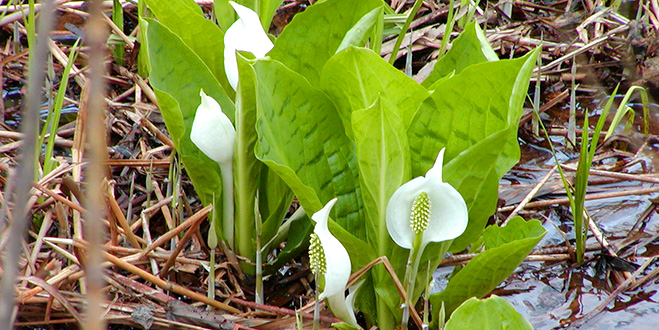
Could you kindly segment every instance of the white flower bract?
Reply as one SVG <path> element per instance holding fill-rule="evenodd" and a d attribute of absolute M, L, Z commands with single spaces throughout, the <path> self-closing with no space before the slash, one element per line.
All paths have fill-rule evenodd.
<path fill-rule="evenodd" d="M 442 169 L 444 148 L 439 153 L 433 167 L 428 171 L 424 177 L 417 177 L 404 184 L 394 192 L 389 201 L 386 211 L 386 225 L 391 238 L 400 246 L 407 249 L 412 249 L 415 236 L 415 232 L 412 227 L 416 225 L 410 223 L 415 213 L 424 210 L 415 210 L 413 205 L 418 196 L 426 193 L 430 207 L 426 227 L 422 234 L 422 247 L 431 242 L 441 242 L 456 238 L 465 231 L 468 221 L 468 213 L 466 203 L 458 191 L 450 185 L 442 181 Z"/>
<path fill-rule="evenodd" d="M 318 298 L 320 301 L 326 298 L 334 315 L 355 327 L 360 328 L 356 320 L 352 303 L 354 299 L 354 295 L 347 300 L 344 293 L 351 273 L 351 262 L 347 250 L 330 232 L 328 226 L 329 215 L 331 210 L 337 201 L 336 197 L 327 203 L 322 209 L 315 213 L 311 217 L 316 223 L 314 229 L 314 233 L 320 242 L 325 259 L 324 275 L 325 285 L 323 291 Z M 315 252 L 310 250 L 310 254 Z"/>
<path fill-rule="evenodd" d="M 337 199 L 335 198 L 330 201 L 319 211 L 312 215 L 312 218 L 316 223 L 314 231 L 320 241 L 325 257 L 325 286 L 319 298 L 321 300 L 333 295 L 340 294 L 343 298 L 346 285 L 350 276 L 351 270 L 351 263 L 347 251 L 341 243 L 333 236 L 329 230 L 328 225 L 329 214 Z"/>
<path fill-rule="evenodd" d="M 272 42 L 268 37 L 261 24 L 258 14 L 251 9 L 229 0 L 229 2 L 240 18 L 226 30 L 224 37 L 224 65 L 227 78 L 231 86 L 236 90 L 238 85 L 239 77 L 236 51 L 243 51 L 251 53 L 258 58 L 264 57 L 274 46 Z"/>
<path fill-rule="evenodd" d="M 201 103 L 197 109 L 190 133 L 190 138 L 195 145 L 206 155 L 217 163 L 223 163 L 231 162 L 233 158 L 235 136 L 236 134 L 235 129 L 229 119 L 223 112 L 220 106 L 216 100 L 208 96 L 201 89 L 200 93 L 201 99 Z"/>

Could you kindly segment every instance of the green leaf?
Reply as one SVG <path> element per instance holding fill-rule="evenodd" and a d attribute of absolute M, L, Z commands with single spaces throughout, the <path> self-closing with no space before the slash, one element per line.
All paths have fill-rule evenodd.
<path fill-rule="evenodd" d="M 377 258 L 376 254 L 371 245 L 354 235 L 352 231 L 349 231 L 340 226 L 336 221 L 330 220 L 329 223 L 329 228 L 331 232 L 341 243 L 347 250 L 351 260 L 351 266 L 353 273 L 364 266 Z"/>
<path fill-rule="evenodd" d="M 308 248 L 309 244 L 309 235 L 312 233 L 314 224 L 306 215 L 302 219 L 294 220 L 296 222 L 290 225 L 284 249 L 275 257 L 275 259 L 268 263 L 268 270 L 275 271 L 284 265 L 293 258 L 297 256 Z M 290 219 L 286 221 L 291 221 Z"/>
<path fill-rule="evenodd" d="M 488 226 L 483 233 L 484 242 L 486 249 L 495 248 L 507 243 L 513 242 L 513 241 L 529 237 L 535 237 L 543 235 L 546 230 L 539 222 L 538 220 L 529 220 L 534 225 L 529 225 L 526 220 L 519 216 L 516 216 L 508 221 L 505 227 L 493 226 Z"/>
<path fill-rule="evenodd" d="M 285 182 L 273 171 L 266 166 L 262 166 L 261 177 L 261 183 L 259 189 L 260 202 L 258 207 L 263 218 L 262 241 L 268 241 L 276 235 L 290 207 L 294 196 L 291 190 Z M 271 246 L 271 250 L 277 247 Z"/>
<path fill-rule="evenodd" d="M 359 330 L 362 328 L 358 328 L 351 325 L 347 323 L 343 322 L 337 322 L 339 323 L 335 323 L 331 324 L 332 327 L 339 330 Z"/>
<path fill-rule="evenodd" d="M 413 176 L 421 175 L 431 167 L 439 150 L 446 145 L 445 159 L 450 159 L 490 135 L 512 126 L 516 127 L 523 112 L 522 105 L 525 97 L 537 50 L 519 59 L 480 63 L 470 66 L 461 72 L 439 84 L 430 97 L 422 103 L 408 131 L 408 135 L 412 151 Z M 503 156 L 497 163 L 497 173 L 502 176 L 519 160 L 519 149 L 515 130 L 501 148 Z"/>
<path fill-rule="evenodd" d="M 333 211 L 335 219 L 345 228 L 359 238 L 365 237 L 364 218 L 358 175 L 357 163 L 354 151 L 355 146 L 347 137 L 333 104 L 323 92 L 310 85 L 303 77 L 287 68 L 281 63 L 269 59 L 257 60 L 254 66 L 257 77 L 258 116 L 256 129 L 259 135 L 255 151 L 258 158 L 277 173 L 291 188 L 308 214 L 312 214 L 320 209 L 325 203 L 333 198 L 338 196 L 338 201 Z"/>
<path fill-rule="evenodd" d="M 150 70 L 148 55 L 148 46 L 146 34 L 148 29 L 148 23 L 140 12 L 139 17 L 139 32 L 137 36 L 137 39 L 140 44 L 140 50 L 137 56 L 137 65 L 138 73 L 141 77 L 148 78 Z M 139 8 L 146 7 L 143 2 L 138 5 L 138 11 L 143 11 Z"/>
<path fill-rule="evenodd" d="M 199 92 L 201 88 L 210 96 L 216 99 L 229 118 L 234 119 L 234 107 L 222 88 L 208 68 L 183 41 L 160 23 L 151 19 L 145 19 L 148 23 L 147 42 L 151 70 L 150 77 L 150 82 L 153 87 L 157 97 L 160 109 L 170 134 L 182 159 L 187 172 L 199 196 L 204 204 L 212 203 L 215 194 L 215 205 L 221 205 L 221 185 L 219 166 L 205 155 L 191 142 L 189 134 L 197 107 L 201 102 Z M 215 207 L 216 214 L 221 214 L 221 207 Z M 221 215 L 216 218 L 221 219 Z"/>
<path fill-rule="evenodd" d="M 241 77 L 239 81 L 236 96 L 236 110 L 235 123 L 236 135 L 233 166 L 234 170 L 235 219 L 235 247 L 237 254 L 254 260 L 256 254 L 255 209 L 255 200 L 260 182 L 261 169 L 263 165 L 254 155 L 254 148 L 257 136 L 255 128 L 256 118 L 256 105 L 255 74 L 251 66 L 242 56 L 238 55 L 238 65 Z M 265 199 L 270 196 L 258 196 Z"/>
<path fill-rule="evenodd" d="M 380 93 L 392 102 L 393 109 L 397 109 L 398 115 L 406 129 L 410 124 L 416 110 L 424 99 L 428 96 L 428 91 L 402 72 L 390 65 L 378 55 L 369 49 L 349 47 L 334 56 L 328 61 L 323 69 L 321 77 L 321 88 L 326 91 L 336 105 L 349 137 L 353 136 L 350 121 L 352 111 L 368 108 L 374 103 Z"/>
<path fill-rule="evenodd" d="M 495 164 L 500 156 L 500 146 L 506 143 L 507 138 L 510 134 L 511 128 L 494 133 L 447 162 L 443 172 L 443 179 L 459 191 L 465 201 L 469 211 L 469 222 L 466 231 L 452 242 L 450 252 L 458 252 L 464 249 L 480 236 L 487 223 L 488 218 L 495 212 L 498 195 L 499 177 L 496 171 Z"/>
<path fill-rule="evenodd" d="M 112 20 L 119 29 L 123 31 L 124 25 L 124 17 L 123 8 L 119 0 L 113 0 L 112 13 Z M 118 44 L 110 46 L 113 56 L 118 65 L 124 65 L 125 43 L 121 40 Z"/>
<path fill-rule="evenodd" d="M 223 55 L 224 45 L 224 34 L 217 25 L 205 18 L 199 6 L 192 0 L 147 0 L 148 6 L 156 16 L 159 22 L 180 38 L 203 62 L 208 67 L 210 71 L 221 84 L 226 94 L 233 98 L 233 89 L 229 84 L 224 71 L 224 59 Z"/>
<path fill-rule="evenodd" d="M 391 239 L 386 227 L 386 209 L 391 196 L 410 176 L 410 163 L 409 148 L 404 126 L 396 110 L 384 96 L 380 95 L 370 107 L 352 112 L 352 123 L 355 139 L 360 175 L 360 184 L 366 212 L 366 222 L 367 242 L 375 248 L 377 256 L 391 256 L 394 250 L 402 250 Z M 373 287 L 365 287 L 361 290 L 375 290 L 375 296 L 379 300 L 384 299 L 389 308 L 396 309 L 399 304 L 398 296 L 393 282 L 382 266 L 371 269 L 372 282 L 377 284 Z M 363 295 L 357 298 L 362 299 Z"/>
<path fill-rule="evenodd" d="M 237 16 L 233 8 L 229 3 L 229 0 L 213 0 L 213 8 L 217 22 L 219 26 L 222 31 L 226 31 L 234 22 L 236 20 Z"/>
<path fill-rule="evenodd" d="M 259 17 L 263 27 L 266 32 L 269 30 L 273 16 L 279 7 L 283 0 L 240 0 L 236 1 L 236 2 L 251 9 L 255 11 Z"/>
<path fill-rule="evenodd" d="M 352 112 L 352 123 L 355 134 L 355 143 L 357 150 L 360 183 L 366 214 L 367 241 L 376 247 L 377 255 L 389 255 L 389 251 L 394 244 L 390 238 L 386 226 L 386 208 L 391 196 L 410 176 L 409 148 L 404 128 L 397 113 L 387 99 L 380 97 L 368 108 Z"/>
<path fill-rule="evenodd" d="M 361 19 L 365 15 L 374 9 L 385 4 L 380 0 L 364 0 L 360 1 L 346 0 L 329 0 L 309 6 L 305 11 L 294 16 L 293 20 L 288 24 L 277 39 L 273 49 L 268 55 L 283 63 L 289 68 L 305 77 L 312 85 L 316 85 L 320 79 L 320 73 L 326 61 L 335 54 L 347 34 Z"/>
<path fill-rule="evenodd" d="M 481 330 L 533 330 L 531 324 L 508 303 L 503 299 L 495 295 L 481 301 L 475 298 L 471 298 L 458 307 L 451 316 L 444 329 L 445 330 L 478 329 Z"/>
<path fill-rule="evenodd" d="M 378 22 L 382 14 L 383 16 L 384 8 L 381 6 L 372 10 L 363 16 L 346 34 L 341 43 L 336 51 L 337 53 L 351 46 L 356 46 L 365 45 L 368 40 L 372 30 Z"/>
<path fill-rule="evenodd" d="M 471 22 L 465 29 L 453 42 L 451 49 L 442 57 L 438 59 L 430 75 L 423 81 L 422 85 L 427 88 L 432 89 L 431 86 L 438 80 L 454 72 L 458 74 L 464 69 L 471 65 L 488 61 L 497 61 L 498 57 L 489 44 L 483 32 L 475 22 Z"/>
<path fill-rule="evenodd" d="M 474 257 L 467 265 L 450 280 L 445 290 L 439 293 L 430 296 L 430 300 L 433 306 L 440 306 L 443 301 L 448 315 L 467 299 L 473 297 L 480 298 L 491 292 L 494 288 L 512 273 L 545 234 L 544 229 L 537 219 L 512 226 L 501 227 L 501 231 L 515 231 L 521 229 L 530 235 L 523 238 L 509 242 L 487 250 Z M 515 233 L 506 233 L 499 236 L 511 236 Z M 434 319 L 437 315 L 435 310 Z"/>
<path fill-rule="evenodd" d="M 191 124 L 197 107 L 200 103 L 199 91 L 202 87 L 205 92 L 219 103 L 223 111 L 233 123 L 235 114 L 235 106 L 211 71 L 195 53 L 175 34 L 165 26 L 152 19 L 146 19 L 149 25 L 147 33 L 147 43 L 149 50 L 149 58 L 151 67 L 150 78 L 151 85 L 168 93 L 180 102 L 187 129 L 191 128 Z"/>

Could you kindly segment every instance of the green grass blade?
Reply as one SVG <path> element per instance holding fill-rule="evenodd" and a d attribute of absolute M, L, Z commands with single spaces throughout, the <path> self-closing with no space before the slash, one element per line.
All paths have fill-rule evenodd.
<path fill-rule="evenodd" d="M 119 29 L 123 31 L 124 27 L 124 21 L 123 8 L 119 0 L 113 0 L 112 16 L 112 20 Z M 116 44 L 110 46 L 111 51 L 116 63 L 120 65 L 124 65 L 124 47 L 125 43 L 121 39 L 117 39 Z"/>
<path fill-rule="evenodd" d="M 56 162 L 53 158 L 53 152 L 55 143 L 57 128 L 59 124 L 64 97 L 68 86 L 68 81 L 70 76 L 70 72 L 78 54 L 79 49 L 78 46 L 80 39 L 78 39 L 71 48 L 71 51 L 69 56 L 69 60 L 63 71 L 58 90 L 52 106 L 52 112 L 48 117 L 47 124 L 49 136 L 48 137 L 44 158 L 43 173 L 46 174 L 52 171 L 56 167 Z"/>
<path fill-rule="evenodd" d="M 649 127 L 649 110 L 647 105 L 648 103 L 648 96 L 647 92 L 643 87 L 639 86 L 632 86 L 627 92 L 623 98 L 618 108 L 609 128 L 605 137 L 605 140 L 609 138 L 613 133 L 615 129 L 622 120 L 625 114 L 627 114 L 628 110 L 627 104 L 634 92 L 638 90 L 641 96 L 642 103 L 643 107 L 644 123 L 644 134 L 647 134 Z"/>

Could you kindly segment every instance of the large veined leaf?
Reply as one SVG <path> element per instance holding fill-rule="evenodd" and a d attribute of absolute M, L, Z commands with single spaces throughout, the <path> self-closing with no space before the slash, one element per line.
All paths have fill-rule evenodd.
<path fill-rule="evenodd" d="M 389 255 L 390 248 L 393 244 L 386 227 L 386 208 L 391 196 L 410 176 L 409 148 L 405 129 L 395 108 L 383 97 L 377 97 L 374 103 L 369 107 L 352 113 L 352 124 L 355 135 L 355 140 L 359 169 L 359 177 L 366 215 L 367 241 L 371 242 L 376 247 L 378 255 Z"/>
<path fill-rule="evenodd" d="M 469 211 L 469 222 L 466 231 L 452 242 L 450 252 L 458 252 L 464 249 L 480 235 L 485 227 L 488 219 L 495 211 L 498 193 L 498 186 L 500 177 L 496 171 L 495 164 L 500 156 L 500 146 L 505 144 L 510 133 L 514 128 L 508 128 L 491 135 L 461 153 L 447 163 L 444 169 L 444 180 L 450 184 L 459 191 L 466 203 Z"/>
<path fill-rule="evenodd" d="M 294 16 L 293 20 L 288 24 L 277 39 L 273 49 L 269 54 L 272 58 L 281 62 L 289 68 L 305 77 L 312 85 L 316 85 L 320 79 L 320 73 L 326 61 L 335 54 L 350 29 L 359 22 L 361 18 L 372 10 L 385 4 L 380 0 L 363 0 L 359 1 L 347 0 L 329 0 L 309 6 L 305 11 Z"/>
<path fill-rule="evenodd" d="M 222 205 L 218 202 L 221 197 L 221 181 L 219 173 L 219 166 L 206 156 L 191 142 L 189 134 L 197 107 L 201 102 L 199 92 L 203 88 L 207 95 L 211 96 L 217 100 L 225 114 L 233 121 L 234 115 L 234 106 L 215 77 L 197 55 L 177 36 L 164 26 L 155 20 L 147 19 L 148 25 L 147 34 L 147 42 L 151 70 L 150 75 L 150 82 L 153 87 L 159 102 L 160 109 L 171 136 L 182 159 L 186 169 L 203 203 L 207 204 L 212 202 L 215 195 L 215 205 Z M 221 214 L 221 207 L 215 207 L 216 214 Z"/>
<path fill-rule="evenodd" d="M 255 213 L 255 203 L 260 181 L 261 169 L 264 165 L 257 160 L 254 154 L 254 148 L 256 141 L 255 125 L 256 121 L 256 105 L 255 74 L 249 63 L 242 56 L 237 56 L 241 79 L 239 80 L 236 95 L 236 105 L 235 120 L 236 136 L 234 152 L 234 168 L 235 222 L 235 241 L 234 246 L 237 254 L 254 260 L 256 250 Z M 271 196 L 258 196 L 264 199 Z M 262 238 L 267 241 L 266 237 Z"/>
<path fill-rule="evenodd" d="M 203 88 L 206 94 L 214 98 L 220 105 L 224 113 L 234 122 L 234 105 L 206 64 L 198 57 L 196 53 L 185 44 L 183 40 L 162 24 L 152 19 L 145 19 L 148 23 L 147 40 L 149 51 L 149 58 L 151 66 L 150 81 L 153 86 L 173 96 L 181 106 L 181 112 L 186 123 L 186 129 L 190 128 L 197 107 L 200 103 L 199 91 Z"/>
<path fill-rule="evenodd" d="M 286 68 L 282 63 L 269 59 L 257 60 L 254 66 L 257 78 L 258 119 L 256 128 L 259 135 L 255 150 L 257 157 L 273 170 L 289 185 L 308 214 L 312 214 L 317 211 L 328 201 L 337 196 L 338 201 L 333 211 L 334 218 L 343 227 L 359 238 L 365 238 L 363 221 L 364 217 L 354 145 L 347 137 L 333 104 L 323 92 L 313 87 L 300 75 Z"/>
<path fill-rule="evenodd" d="M 475 21 L 466 26 L 463 32 L 453 41 L 451 49 L 435 63 L 433 70 L 427 78 L 423 81 L 422 85 L 427 88 L 432 89 L 432 85 L 442 78 L 452 73 L 458 74 L 464 69 L 471 65 L 488 61 L 497 61 L 498 57 L 489 44 L 483 32 Z"/>
<path fill-rule="evenodd" d="M 530 220 L 511 227 L 506 226 L 501 228 L 502 231 L 515 231 L 525 226 L 524 232 L 529 233 L 529 236 L 509 242 L 482 252 L 474 258 L 450 280 L 445 290 L 439 293 L 430 296 L 430 300 L 433 306 L 440 306 L 443 302 L 448 315 L 466 300 L 472 297 L 481 298 L 493 290 L 502 281 L 511 274 L 514 270 L 524 259 L 533 248 L 542 238 L 546 232 L 538 220 Z M 438 308 L 433 311 L 435 321 L 437 318 Z M 504 236 L 509 234 L 501 234 Z"/>
<path fill-rule="evenodd" d="M 408 135 L 412 152 L 413 175 L 421 175 L 432 166 L 437 150 L 446 145 L 445 159 L 450 159 L 488 136 L 511 126 L 517 126 L 523 110 L 522 105 L 525 98 L 531 72 L 538 52 L 534 51 L 519 59 L 480 63 L 468 67 L 461 72 L 439 84 L 429 98 L 422 103 L 408 131 Z M 496 165 L 497 172 L 501 177 L 519 160 L 519 149 L 515 129 L 506 143 L 500 147 L 502 154 Z"/>
<path fill-rule="evenodd" d="M 369 30 L 372 34 L 374 30 L 378 25 L 378 22 L 383 19 L 384 7 L 380 6 L 372 10 L 366 14 L 356 23 L 348 31 L 336 51 L 337 53 L 348 47 L 365 45 L 369 38 Z"/>
<path fill-rule="evenodd" d="M 533 237 L 542 236 L 546 230 L 545 230 L 543 226 L 530 225 L 521 217 L 517 216 L 509 220 L 507 224 L 503 227 L 495 226 L 488 226 L 483 233 L 483 240 L 486 249 L 496 248 L 504 244 L 529 237 Z M 537 220 L 531 220 L 534 222 Z"/>
<path fill-rule="evenodd" d="M 457 330 L 468 329 L 491 330 L 533 330 L 531 324 L 520 314 L 515 310 L 513 306 L 500 297 L 494 295 L 486 299 L 480 300 L 471 297 L 456 309 L 449 320 L 446 324 L 444 330 Z"/>
<path fill-rule="evenodd" d="M 391 239 L 386 226 L 386 208 L 391 196 L 410 176 L 409 148 L 405 129 L 397 111 L 384 95 L 379 95 L 370 107 L 352 112 L 352 124 L 358 159 L 361 189 L 367 218 L 365 222 L 367 234 L 367 242 L 374 247 L 378 256 L 391 256 L 394 249 L 402 250 Z M 378 300 L 389 299 L 380 303 L 387 303 L 387 308 L 383 305 L 379 308 L 396 309 L 398 304 L 398 296 L 393 282 L 382 266 L 378 266 L 371 270 L 370 275 L 375 286 L 368 286 L 360 290 L 376 290 L 374 293 Z M 365 295 L 361 293 L 358 299 L 363 300 L 367 297 L 373 297 L 373 294 Z M 362 305 L 367 303 L 359 300 Z M 383 322 L 381 316 L 379 322 Z"/>
<path fill-rule="evenodd" d="M 350 47 L 329 58 L 322 72 L 320 86 L 330 97 L 336 105 L 349 137 L 353 136 L 350 122 L 351 112 L 369 107 L 375 102 L 379 94 L 385 95 L 392 105 L 398 112 L 398 116 L 402 122 L 405 129 L 410 125 L 415 112 L 423 100 L 429 95 L 427 91 L 412 79 L 389 64 L 370 49 Z"/>
<path fill-rule="evenodd" d="M 293 193 L 286 183 L 273 171 L 266 166 L 262 166 L 260 178 L 261 179 L 259 191 L 259 210 L 263 218 L 262 235 L 262 241 L 269 240 L 276 235 L 283 220 L 290 208 L 293 197 Z M 270 248 L 276 248 L 275 245 Z"/>
<path fill-rule="evenodd" d="M 233 89 L 229 84 L 224 71 L 223 43 L 224 35 L 223 31 L 215 24 L 204 17 L 200 7 L 192 0 L 148 0 L 147 4 L 158 20 L 163 25 L 175 34 L 200 58 L 213 74 L 220 83 L 227 94 L 233 96 Z M 233 14 L 233 8 L 228 8 Z"/>

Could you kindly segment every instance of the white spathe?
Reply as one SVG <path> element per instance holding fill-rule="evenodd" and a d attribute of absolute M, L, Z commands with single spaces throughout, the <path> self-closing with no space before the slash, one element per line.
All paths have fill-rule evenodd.
<path fill-rule="evenodd" d="M 312 219 L 316 222 L 314 232 L 318 237 L 325 255 L 326 263 L 326 271 L 324 275 L 325 281 L 325 286 L 319 298 L 321 300 L 334 295 L 339 294 L 344 298 L 344 292 L 351 273 L 351 263 L 347 251 L 341 243 L 330 232 L 328 226 L 329 213 L 336 202 L 338 198 L 334 198 L 327 203 L 322 209 L 312 215 Z"/>
<path fill-rule="evenodd" d="M 219 164 L 231 164 L 233 158 L 234 146 L 236 132 L 230 120 L 223 112 L 220 106 L 216 100 L 208 96 L 201 89 L 200 93 L 201 99 L 201 103 L 197 109 L 190 133 L 190 138 L 195 145 L 207 156 Z"/>
<path fill-rule="evenodd" d="M 344 293 L 351 273 L 351 262 L 347 250 L 330 232 L 328 226 L 329 215 L 331 210 L 337 201 L 336 197 L 327 203 L 322 209 L 315 213 L 311 217 L 316 223 L 314 228 L 314 232 L 319 238 L 325 258 L 325 274 L 324 272 L 325 285 L 323 291 L 319 296 L 319 300 L 327 299 L 331 309 L 335 316 L 341 319 L 354 327 L 361 328 L 357 323 L 352 306 L 346 298 Z"/>
<path fill-rule="evenodd" d="M 389 201 L 386 211 L 386 226 L 391 237 L 399 246 L 412 250 L 415 234 L 410 225 L 410 220 L 413 202 L 417 196 L 424 192 L 428 195 L 431 204 L 429 219 L 427 227 L 423 233 L 421 246 L 425 247 L 429 242 L 440 242 L 454 239 L 464 232 L 468 223 L 468 212 L 466 204 L 459 192 L 449 184 L 442 181 L 442 172 L 444 147 L 439 153 L 433 167 L 428 171 L 424 177 L 417 177 L 404 184 L 394 192 Z"/>
<path fill-rule="evenodd" d="M 263 29 L 258 14 L 251 9 L 229 0 L 229 2 L 239 17 L 226 31 L 224 37 L 224 65 L 226 75 L 231 86 L 236 90 L 238 85 L 239 76 L 236 51 L 243 51 L 251 53 L 257 58 L 263 58 L 274 46 Z"/>

